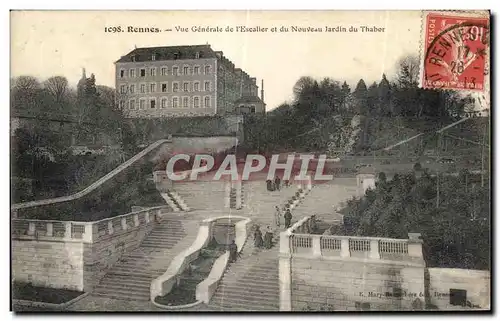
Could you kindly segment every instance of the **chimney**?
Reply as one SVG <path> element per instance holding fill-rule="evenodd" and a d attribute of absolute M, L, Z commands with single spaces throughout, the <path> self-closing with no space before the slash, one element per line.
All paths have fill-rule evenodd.
<path fill-rule="evenodd" d="M 261 83 L 261 99 L 263 103 L 264 101 L 264 82 L 262 78 Z"/>
<path fill-rule="evenodd" d="M 82 68 L 82 79 L 86 79 L 86 72 L 85 68 Z"/>

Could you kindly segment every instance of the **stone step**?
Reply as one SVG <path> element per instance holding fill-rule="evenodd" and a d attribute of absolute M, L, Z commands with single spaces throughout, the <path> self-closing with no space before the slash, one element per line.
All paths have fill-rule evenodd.
<path fill-rule="evenodd" d="M 258 287 L 254 285 L 250 285 L 240 284 L 232 284 L 228 285 L 220 285 L 217 290 L 216 295 L 231 295 L 235 294 L 242 295 L 246 295 L 251 297 L 255 296 L 260 297 L 260 296 L 272 298 L 273 300 L 277 296 L 279 296 L 279 284 L 277 284 L 272 287 L 271 286 L 267 287 L 261 286 L 263 287 Z"/>
<path fill-rule="evenodd" d="M 122 293 L 105 293 L 101 292 L 103 293 L 93 293 L 93 295 L 100 297 L 115 299 L 119 300 L 138 301 L 144 301 L 146 305 L 150 300 L 150 295 L 144 296 L 146 295 L 136 295 L 129 292 L 124 294 Z"/>
<path fill-rule="evenodd" d="M 149 236 L 145 238 L 144 241 L 147 240 L 181 240 L 183 237 L 184 239 L 185 234 L 183 235 L 177 235 L 159 234 L 153 234 L 151 235 L 147 235 Z"/>
<path fill-rule="evenodd" d="M 115 287 L 111 285 L 106 287 L 100 286 L 96 287 L 96 288 L 93 292 L 93 293 L 100 294 L 113 294 L 123 296 L 130 296 L 128 295 L 134 296 L 149 297 L 150 295 L 150 289 L 145 287 L 137 287 L 135 286 L 127 288 L 119 287 Z"/>
<path fill-rule="evenodd" d="M 126 267 L 116 266 L 112 268 L 112 271 L 117 274 L 128 275 L 132 276 L 136 275 L 141 276 L 149 276 L 150 278 L 154 278 L 162 274 L 167 270 L 168 266 L 163 270 L 164 269 L 150 270 L 144 270 L 132 267 Z"/>
<path fill-rule="evenodd" d="M 123 283 L 113 283 L 109 282 L 105 283 L 101 282 L 101 284 L 95 288 L 94 292 L 99 293 L 105 293 L 112 292 L 111 290 L 128 291 L 132 293 L 136 293 L 145 294 L 150 292 L 151 282 L 138 284 L 136 283 L 127 283 L 124 279 Z M 103 289 L 107 289 L 104 292 Z M 109 289 L 110 291 L 106 291 Z"/>
<path fill-rule="evenodd" d="M 279 286 L 279 278 L 274 278 L 268 279 L 247 277 L 235 276 L 228 276 L 228 278 L 223 278 L 220 283 L 221 286 L 230 286 L 234 284 L 248 287 L 248 285 L 252 285 L 252 287 L 260 287 L 271 288 Z"/>
<path fill-rule="evenodd" d="M 128 263 L 120 263 L 120 264 L 113 267 L 113 271 L 120 273 L 126 273 L 129 271 L 133 271 L 142 272 L 146 275 L 159 273 L 160 274 L 166 271 L 168 267 L 168 263 L 166 261 L 165 266 L 166 267 L 160 268 L 152 268 L 152 265 L 147 262 L 142 263 L 140 262 L 130 262 Z"/>
<path fill-rule="evenodd" d="M 153 278 L 149 277 L 146 279 L 141 279 L 143 278 L 138 279 L 135 275 L 121 276 L 123 275 L 117 276 L 116 276 L 108 274 L 101 280 L 100 285 L 124 284 L 130 284 L 135 285 L 141 287 L 150 287 Z"/>
<path fill-rule="evenodd" d="M 216 298 L 211 300 L 209 305 L 217 307 L 222 308 L 222 310 L 226 310 L 241 311 L 239 310 L 248 311 L 279 311 L 279 299 L 276 304 L 267 302 L 266 304 L 258 302 L 235 300 L 228 300 L 226 297 L 221 300 L 218 298 Z"/>

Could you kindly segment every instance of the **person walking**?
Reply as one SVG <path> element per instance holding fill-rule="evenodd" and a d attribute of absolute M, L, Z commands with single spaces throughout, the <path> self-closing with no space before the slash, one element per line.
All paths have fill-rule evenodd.
<path fill-rule="evenodd" d="M 292 215 L 290 209 L 291 208 L 287 208 L 286 212 L 284 216 L 285 222 L 285 228 L 287 228 L 288 229 L 291 225 Z"/>
<path fill-rule="evenodd" d="M 234 263 L 239 255 L 238 251 L 237 246 L 235 243 L 235 240 L 233 240 L 231 244 L 230 244 L 228 249 L 229 251 L 229 261 Z"/>
<path fill-rule="evenodd" d="M 273 234 L 271 229 L 268 225 L 266 231 L 264 238 L 264 246 L 266 249 L 270 249 L 272 247 L 273 243 Z"/>
<path fill-rule="evenodd" d="M 275 206 L 275 223 L 276 227 L 280 228 L 280 224 L 281 212 L 279 206 Z"/>
<path fill-rule="evenodd" d="M 278 190 L 280 190 L 280 185 L 281 181 L 279 177 L 280 176 L 276 176 L 274 181 L 276 190 L 280 191 Z"/>
<path fill-rule="evenodd" d="M 256 228 L 254 232 L 254 245 L 256 248 L 260 248 L 263 246 L 263 242 L 262 233 L 259 226 L 256 226 Z"/>

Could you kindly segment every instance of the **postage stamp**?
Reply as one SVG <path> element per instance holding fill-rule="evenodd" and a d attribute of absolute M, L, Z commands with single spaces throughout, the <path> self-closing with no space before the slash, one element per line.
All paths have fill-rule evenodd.
<path fill-rule="evenodd" d="M 485 78 L 488 74 L 489 33 L 489 16 L 459 15 L 452 13 L 430 12 L 425 15 L 423 23 L 426 25 L 422 31 L 425 34 L 422 57 L 421 87 L 428 89 L 449 89 L 475 91 L 483 91 L 485 87 Z"/>

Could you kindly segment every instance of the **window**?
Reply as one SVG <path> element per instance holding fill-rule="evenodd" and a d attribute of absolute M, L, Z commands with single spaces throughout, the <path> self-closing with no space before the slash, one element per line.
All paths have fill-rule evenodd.
<path fill-rule="evenodd" d="M 193 69 L 193 73 L 196 74 L 200 74 L 200 67 L 199 66 L 195 66 Z"/>
<path fill-rule="evenodd" d="M 200 58 L 200 54 L 201 53 L 197 52 L 195 54 L 195 59 L 199 59 Z"/>
<path fill-rule="evenodd" d="M 150 92 L 152 93 L 156 92 L 156 83 L 151 83 L 150 86 Z"/>
<path fill-rule="evenodd" d="M 157 99 L 154 98 L 150 99 L 150 108 L 156 108 L 156 100 Z"/>
<path fill-rule="evenodd" d="M 140 75 L 141 77 L 145 77 L 146 73 L 146 69 L 145 68 L 141 68 L 140 71 Z"/>
<path fill-rule="evenodd" d="M 205 66 L 205 74 L 209 74 L 210 72 L 210 66 Z"/>
<path fill-rule="evenodd" d="M 133 84 L 131 84 L 129 89 L 131 94 L 133 94 L 135 91 L 135 85 Z"/>
<path fill-rule="evenodd" d="M 141 84 L 140 87 L 140 91 L 141 93 L 145 93 L 146 91 L 146 85 L 145 84 Z"/>
<path fill-rule="evenodd" d="M 174 60 L 180 59 L 179 58 L 179 53 L 174 53 Z"/>
<path fill-rule="evenodd" d="M 167 92 L 168 89 L 167 84 L 168 83 L 162 83 L 161 86 L 161 92 Z"/>
<path fill-rule="evenodd" d="M 174 108 L 178 108 L 179 106 L 179 101 L 178 97 L 173 97 L 172 100 L 172 107 Z"/>
<path fill-rule="evenodd" d="M 131 57 L 133 62 L 137 61 L 136 60 L 136 56 L 134 55 Z"/>
<path fill-rule="evenodd" d="M 140 102 L 140 109 L 145 109 L 146 102 L 145 99 L 141 99 Z"/>
<path fill-rule="evenodd" d="M 125 109 L 125 102 L 121 100 L 120 102 L 119 100 L 119 106 L 121 110 Z"/>
<path fill-rule="evenodd" d="M 210 107 L 210 97 L 208 96 L 207 95 L 204 99 L 204 107 Z"/>
<path fill-rule="evenodd" d="M 200 87 L 199 89 L 200 85 L 199 82 L 194 82 L 193 88 L 194 86 L 194 91 L 199 91 Z"/>
<path fill-rule="evenodd" d="M 131 78 L 135 78 L 135 68 L 131 69 L 129 71 L 129 77 Z"/>
<path fill-rule="evenodd" d="M 121 94 L 125 94 L 126 92 L 126 86 L 127 85 L 124 84 L 120 85 L 120 92 Z"/>
<path fill-rule="evenodd" d="M 466 306 L 467 300 L 467 292 L 466 290 L 458 289 L 450 289 L 450 303 L 451 305 L 460 306 Z"/>
<path fill-rule="evenodd" d="M 253 104 L 250 108 L 250 112 L 253 113 L 257 112 L 256 111 L 256 108 Z"/>
<path fill-rule="evenodd" d="M 162 67 L 161 70 L 161 74 L 162 76 L 166 76 L 168 72 L 168 71 L 167 67 Z"/>
<path fill-rule="evenodd" d="M 161 101 L 161 108 L 166 108 L 167 106 L 167 98 L 162 98 Z"/>
<path fill-rule="evenodd" d="M 131 110 L 135 110 L 135 101 L 134 99 L 130 100 L 129 105 L 129 106 Z"/>
<path fill-rule="evenodd" d="M 183 85 L 183 91 L 188 92 L 189 90 L 189 84 L 188 82 L 184 82 Z"/>
<path fill-rule="evenodd" d="M 176 76 L 178 76 L 178 67 L 176 66 L 175 65 L 172 69 L 172 74 Z"/>
<path fill-rule="evenodd" d="M 200 106 L 200 98 L 198 97 L 194 97 L 193 100 L 193 104 L 195 108 L 199 108 Z"/>
<path fill-rule="evenodd" d="M 125 70 L 121 69 L 120 72 L 120 78 L 124 78 L 125 72 Z"/>
<path fill-rule="evenodd" d="M 184 75 L 188 75 L 189 73 L 189 67 L 188 66 L 184 66 L 183 69 L 183 73 Z"/>
<path fill-rule="evenodd" d="M 153 77 L 157 76 L 156 75 L 156 68 L 154 67 L 155 68 L 150 68 L 150 75 Z"/>
<path fill-rule="evenodd" d="M 183 97 L 182 104 L 183 104 L 183 108 L 188 108 L 189 106 L 189 98 L 187 97 Z"/>
<path fill-rule="evenodd" d="M 179 90 L 179 84 L 178 82 L 174 82 L 173 84 L 172 91 L 174 92 L 178 92 Z"/>
<path fill-rule="evenodd" d="M 204 90 L 206 91 L 210 91 L 210 83 L 209 81 L 205 81 L 204 86 Z"/>
<path fill-rule="evenodd" d="M 152 54 L 152 61 L 155 61 L 156 59 L 156 54 Z"/>

